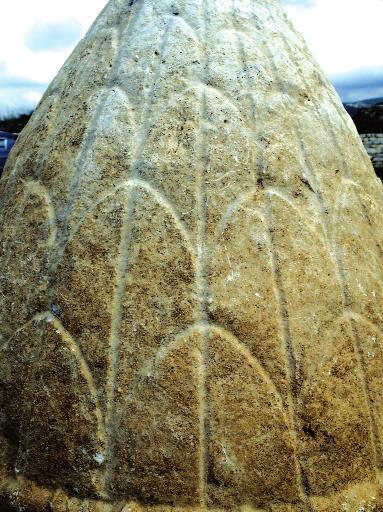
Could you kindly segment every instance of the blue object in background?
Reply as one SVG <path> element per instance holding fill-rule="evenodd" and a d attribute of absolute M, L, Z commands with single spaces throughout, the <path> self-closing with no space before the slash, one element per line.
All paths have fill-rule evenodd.
<path fill-rule="evenodd" d="M 16 134 L 0 131 L 0 176 L 2 172 L 6 161 L 10 151 L 17 139 L 17 134 Z"/>

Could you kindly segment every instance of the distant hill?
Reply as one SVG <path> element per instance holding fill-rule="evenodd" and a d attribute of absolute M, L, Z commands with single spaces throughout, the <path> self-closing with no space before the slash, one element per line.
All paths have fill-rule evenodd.
<path fill-rule="evenodd" d="M 356 107 L 354 108 L 371 107 L 377 105 L 383 105 L 383 97 L 378 97 L 380 98 L 372 98 L 359 101 L 355 102 L 349 102 L 345 103 L 345 106 Z"/>
<path fill-rule="evenodd" d="M 350 103 L 350 102 L 345 103 L 346 106 L 354 107 L 356 108 L 369 107 L 373 107 L 376 105 L 383 105 L 383 97 L 381 98 L 370 98 L 366 100 L 354 101 Z"/>

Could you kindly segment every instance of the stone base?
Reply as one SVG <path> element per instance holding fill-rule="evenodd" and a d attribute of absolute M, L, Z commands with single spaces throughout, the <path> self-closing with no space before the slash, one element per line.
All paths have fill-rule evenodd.
<path fill-rule="evenodd" d="M 64 491 L 60 490 L 55 491 L 40 487 L 22 477 L 14 478 L 3 478 L 0 490 L 0 512 L 136 512 L 225 512 L 233 509 L 217 509 L 200 506 L 194 507 L 176 507 L 165 505 L 142 505 L 132 502 L 119 501 L 115 502 L 108 502 L 100 500 L 82 499 L 66 495 Z M 326 496 L 311 496 L 307 503 L 297 504 L 277 504 L 271 505 L 266 508 L 255 508 L 249 505 L 244 505 L 234 509 L 238 512 L 383 512 L 383 473 L 379 473 L 376 483 L 362 482 L 353 485 L 342 491 Z"/>

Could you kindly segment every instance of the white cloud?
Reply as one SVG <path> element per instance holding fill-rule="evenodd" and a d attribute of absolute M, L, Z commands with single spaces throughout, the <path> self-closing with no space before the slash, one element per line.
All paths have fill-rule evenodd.
<path fill-rule="evenodd" d="M 286 5 L 286 9 L 295 26 L 304 36 L 318 61 L 329 76 L 334 76 L 361 68 L 376 68 L 381 66 L 383 71 L 383 0 L 315 0 L 311 8 L 307 8 L 297 0 L 293 5 Z"/>
<path fill-rule="evenodd" d="M 19 0 L 7 2 L 2 6 L 0 38 L 0 112 L 5 110 L 21 108 L 31 108 L 41 96 L 41 86 L 33 87 L 32 83 L 28 85 L 29 89 L 17 88 L 4 87 L 4 82 L 14 78 L 18 81 L 34 82 L 47 85 L 54 77 L 73 49 L 74 42 L 68 47 L 54 45 L 50 48 L 35 51 L 30 48 L 31 33 L 39 27 L 44 27 L 60 24 L 70 19 L 76 27 L 79 35 L 78 39 L 83 36 L 97 15 L 106 4 L 106 0 L 68 0 L 64 2 L 58 0 Z"/>

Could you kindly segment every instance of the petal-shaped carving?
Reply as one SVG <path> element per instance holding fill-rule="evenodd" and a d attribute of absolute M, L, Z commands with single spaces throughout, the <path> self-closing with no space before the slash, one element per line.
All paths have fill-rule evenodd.
<path fill-rule="evenodd" d="M 182 103 L 187 97 L 189 92 L 194 93 L 197 81 L 196 76 L 201 70 L 201 64 L 204 47 L 199 34 L 190 23 L 195 20 L 190 19 L 186 20 L 181 11 L 188 10 L 195 12 L 197 5 L 186 4 L 179 8 L 178 16 L 169 16 L 169 12 L 163 12 L 164 26 L 168 27 L 164 32 L 160 23 L 158 32 L 158 43 L 154 52 L 155 58 L 152 66 L 141 71 L 150 71 L 144 78 L 147 85 L 147 105 L 143 101 L 138 110 L 143 114 L 141 120 L 145 122 L 146 114 L 150 106 L 150 122 L 154 128 L 158 123 L 159 118 L 167 120 L 166 111 L 173 108 L 179 111 L 181 125 L 185 125 L 188 119 L 187 113 L 182 113 Z M 183 47 L 183 52 L 179 51 L 179 45 L 167 44 L 177 36 Z M 163 11 L 165 7 L 157 3 L 155 7 Z M 153 75 L 159 78 L 156 83 L 152 84 Z M 166 132 L 168 136 L 173 137 L 172 130 Z M 148 47 L 147 51 L 153 51 L 153 47 Z M 145 51 L 141 44 L 140 52 Z M 173 117 L 172 121 L 177 122 L 177 118 Z M 162 101 L 165 96 L 168 101 Z M 150 31 L 153 27 L 147 27 Z"/>
<path fill-rule="evenodd" d="M 203 163 L 204 167 L 205 192 L 208 198 L 206 206 L 206 232 L 209 239 L 214 233 L 221 217 L 222 209 L 226 210 L 232 202 L 236 200 L 239 190 L 245 192 L 255 187 L 257 178 L 254 174 L 254 163 L 256 159 L 256 149 L 253 143 L 253 135 L 236 104 L 225 91 L 214 87 L 206 87 L 204 93 L 206 100 L 206 107 L 209 113 L 209 124 L 205 127 L 204 143 L 209 149 L 209 156 L 208 161 Z M 235 145 L 230 145 L 233 140 L 237 141 Z"/>
<path fill-rule="evenodd" d="M 131 103 L 135 103 L 137 121 L 141 128 L 147 121 L 147 114 L 148 108 L 153 100 L 152 93 L 159 85 L 156 80 L 160 65 L 164 59 L 162 54 L 166 45 L 166 36 L 171 27 L 172 21 L 169 22 L 169 12 L 163 13 L 163 4 L 140 2 L 137 6 L 133 7 L 135 11 L 129 23 L 128 28 L 123 34 L 119 48 L 119 52 L 115 67 L 115 83 L 123 88 L 128 84 L 127 94 Z M 132 37 L 137 30 L 141 34 L 142 40 L 138 41 L 136 37 Z M 162 72 L 167 66 L 161 66 Z M 156 59 L 155 50 L 158 54 Z M 160 18 L 162 22 L 158 24 Z"/>
<path fill-rule="evenodd" d="M 383 270 L 382 256 L 383 252 L 383 238 L 380 234 L 382 229 L 379 221 L 383 221 L 382 214 L 378 215 L 373 200 L 364 194 L 356 186 L 348 185 L 340 199 L 336 218 L 337 226 L 337 235 L 336 239 L 338 244 L 341 263 L 345 277 L 348 297 L 351 309 L 365 317 L 382 329 L 383 325 L 383 286 L 382 282 Z"/>
<path fill-rule="evenodd" d="M 278 303 L 276 285 L 274 281 L 269 234 L 258 208 L 262 206 L 260 196 L 254 192 L 232 212 L 220 231 L 214 247 L 210 253 L 209 272 L 209 291 L 211 298 L 209 313 L 214 323 L 222 326 L 233 334 L 262 364 L 267 370 L 279 392 L 287 404 L 289 389 L 286 374 L 286 356 L 284 348 L 281 320 L 278 314 Z"/>
<path fill-rule="evenodd" d="M 43 101 L 12 153 L 0 191 L 4 196 L 0 226 L 0 509 L 5 493 L 21 509 L 46 510 L 159 511 L 224 510 L 248 512 L 338 512 L 345 506 L 374 508 L 371 494 L 380 492 L 376 505 L 380 511 L 383 495 L 375 485 L 382 465 L 381 349 L 383 320 L 381 188 L 370 191 L 379 208 L 361 191 L 372 171 L 360 154 L 355 132 L 344 130 L 345 116 L 298 37 L 289 31 L 275 1 L 112 0 L 44 95 Z M 330 216 L 338 191 L 342 192 L 336 227 Z M 349 156 L 342 148 L 350 136 Z M 362 188 L 352 191 L 356 176 Z"/>
<path fill-rule="evenodd" d="M 1 235 L 0 254 L 0 263 L 2 271 L 0 273 L 0 320 L 1 326 L 0 343 L 3 342 L 37 313 L 49 309 L 47 295 L 49 258 L 49 250 L 53 245 L 56 235 L 56 220 L 50 197 L 46 189 L 35 182 L 26 182 L 15 194 L 12 205 L 2 211 L 0 230 Z"/>
<path fill-rule="evenodd" d="M 64 109 L 70 108 L 70 101 L 80 100 L 76 91 L 88 92 L 88 100 L 96 90 L 104 86 L 110 72 L 114 57 L 117 52 L 118 45 L 117 35 L 118 31 L 116 27 L 105 27 L 89 37 L 82 39 L 74 50 L 49 86 L 43 98 L 44 99 L 52 94 L 59 94 L 61 104 Z M 76 104 L 76 108 L 80 104 Z"/>
<path fill-rule="evenodd" d="M 201 402 L 200 397 L 200 356 L 202 337 L 200 330 L 196 329 L 166 353 L 166 357 L 159 359 L 157 364 L 142 370 L 136 377 L 125 396 L 123 409 L 118 415 L 119 428 L 124 434 L 118 447 L 115 471 L 111 486 L 113 495 L 133 496 L 141 502 L 175 503 L 182 505 L 198 505 L 201 497 L 200 466 L 201 468 L 200 433 Z M 121 394 L 122 388 L 116 391 Z"/>
<path fill-rule="evenodd" d="M 245 502 L 257 507 L 276 501 L 291 502 L 299 500 L 298 464 L 295 455 L 294 438 L 280 397 L 273 383 L 255 358 L 243 348 L 237 339 L 222 329 L 209 328 L 209 359 L 207 363 L 208 380 L 207 384 L 209 419 L 208 458 L 208 501 L 211 506 L 234 509 L 241 503 Z"/>
<path fill-rule="evenodd" d="M 30 415 L 27 422 L 22 426 L 21 445 L 21 456 L 17 463 L 23 474 L 38 483 L 54 487 L 63 486 L 73 492 L 80 486 L 91 496 L 97 496 L 103 493 L 102 483 L 100 479 L 100 467 L 104 459 L 105 447 L 105 435 L 95 386 L 86 363 L 76 342 L 57 320 L 49 313 L 39 321 L 44 324 L 31 335 L 39 337 L 37 354 L 32 377 L 27 385 Z M 33 346 L 33 338 L 27 342 Z"/>
<path fill-rule="evenodd" d="M 92 134 L 92 140 L 81 165 L 81 169 L 78 175 L 76 183 L 72 191 L 72 197 L 74 204 L 71 221 L 72 226 L 76 224 L 82 214 L 92 208 L 96 198 L 104 196 L 109 193 L 117 186 L 129 178 L 132 171 L 132 166 L 137 144 L 137 131 L 134 113 L 130 105 L 126 94 L 117 87 L 112 87 L 103 91 L 98 91 L 94 102 L 100 101 L 100 111 L 95 120 L 94 132 Z M 77 195 L 81 189 L 81 195 Z"/>
<path fill-rule="evenodd" d="M 375 459 L 373 434 L 370 419 L 368 397 L 363 386 L 363 368 L 360 363 L 354 334 L 350 320 L 343 320 L 322 331 L 321 343 L 316 352 L 305 364 L 310 367 L 310 376 L 306 379 L 298 396 L 300 403 L 304 404 L 300 410 L 303 443 L 302 448 L 302 459 L 306 462 L 305 467 L 308 478 L 315 494 L 324 494 L 330 491 L 338 491 L 349 484 L 358 482 L 364 479 L 375 479 Z"/>
<path fill-rule="evenodd" d="M 164 195 L 172 200 L 175 209 L 193 235 L 196 229 L 197 221 L 197 211 L 195 193 L 197 176 L 195 165 L 189 164 L 195 160 L 195 148 L 198 142 L 199 104 L 199 88 L 193 85 L 186 93 L 174 93 L 176 101 L 172 102 L 155 114 L 155 119 L 152 119 L 142 152 L 142 162 L 140 162 L 140 178 L 145 180 Z M 178 193 L 181 185 L 183 193 Z M 198 60 L 198 55 L 193 58 Z"/>
<path fill-rule="evenodd" d="M 63 68 L 66 78 L 64 83 L 58 78 L 61 83 L 57 115 L 57 122 L 44 158 L 41 175 L 41 182 L 52 191 L 52 200 L 60 219 L 64 221 L 69 213 L 75 190 L 89 149 L 94 141 L 95 130 L 101 110 L 100 105 L 103 98 L 102 92 L 115 56 L 117 35 L 116 30 L 111 29 L 107 31 L 102 31 L 76 49 L 70 58 L 71 64 Z M 89 52 L 94 55 L 89 59 Z M 54 82 L 51 87 L 55 89 Z M 76 66 L 73 61 L 77 62 Z"/>
<path fill-rule="evenodd" d="M 344 295 L 335 262 L 326 246 L 315 232 L 308 230 L 297 212 L 279 197 L 274 195 L 271 199 L 273 248 L 279 276 L 280 297 L 285 311 L 287 330 L 286 334 L 290 339 L 290 356 L 292 363 L 293 397 L 297 419 L 297 429 L 301 447 L 301 461 L 312 493 L 319 494 L 338 490 L 343 485 L 360 479 L 362 475 L 370 475 L 374 470 L 374 452 L 370 432 L 371 428 L 368 401 L 363 384 L 363 377 L 356 342 L 349 322 L 339 325 L 338 320 L 344 313 Z"/>
<path fill-rule="evenodd" d="M 381 181 L 377 178 L 376 174 L 363 146 L 362 141 L 358 134 L 354 123 L 350 123 L 350 118 L 339 103 L 336 93 L 333 89 L 325 89 L 322 103 L 319 108 L 319 115 L 331 141 L 334 151 L 338 156 L 342 172 L 345 177 L 354 180 L 359 184 L 373 197 L 381 202 Z M 333 122 L 338 116 L 338 122 Z"/>
<path fill-rule="evenodd" d="M 72 234 L 56 273 L 59 277 L 53 287 L 52 301 L 55 309 L 65 327 L 77 341 L 93 375 L 104 407 L 106 398 L 105 390 L 108 367 L 108 350 L 113 311 L 113 297 L 118 265 L 119 249 L 124 216 L 128 205 L 128 191 L 124 188 L 120 188 L 112 196 L 108 196 L 91 210 Z"/>
<path fill-rule="evenodd" d="M 131 206 L 126 223 L 126 232 L 122 241 L 120 253 L 120 277 L 116 287 L 115 308 L 111 346 L 110 360 L 112 364 L 109 385 L 116 385 L 112 392 L 109 416 L 110 431 L 115 440 L 111 439 L 111 449 L 114 454 L 115 472 L 109 475 L 112 487 L 121 492 L 124 487 L 132 476 L 131 460 L 127 454 L 128 448 L 124 431 L 129 428 L 130 423 L 135 424 L 133 406 L 131 400 L 127 403 L 126 393 L 118 390 L 126 390 L 134 396 L 135 382 L 143 376 L 152 365 L 161 346 L 166 346 L 178 333 L 197 321 L 198 311 L 195 284 L 195 258 L 193 248 L 180 227 L 175 213 L 170 206 L 162 201 L 159 195 L 155 195 L 147 188 L 137 187 L 131 191 Z M 119 411 L 118 417 L 114 413 L 115 409 Z"/>
<path fill-rule="evenodd" d="M 146 46 L 144 33 L 140 43 L 133 39 L 122 50 L 120 77 L 129 80 L 134 76 L 130 88 L 126 92 L 131 102 L 135 104 L 136 120 L 140 128 L 137 134 L 137 145 L 133 172 L 159 191 L 173 203 L 175 209 L 191 231 L 195 230 L 197 219 L 195 192 L 196 185 L 195 148 L 198 144 L 198 136 L 200 117 L 199 101 L 200 95 L 200 85 L 190 79 L 201 66 L 201 45 L 194 30 L 182 17 L 182 10 L 195 10 L 195 5 L 183 6 L 177 16 L 169 17 L 169 13 L 163 5 L 156 3 L 142 6 L 142 18 L 145 32 L 150 30 L 149 47 Z M 138 59 L 145 63 L 143 56 L 154 52 L 154 62 L 147 66 L 137 67 L 134 61 Z M 177 47 L 166 43 L 174 36 L 182 41 L 185 49 L 180 53 Z M 164 23 L 148 22 L 147 18 L 151 11 L 156 11 L 155 17 L 164 17 Z M 159 45 L 154 49 L 150 41 L 155 32 Z M 184 192 L 179 195 L 180 185 Z"/>
<path fill-rule="evenodd" d="M 382 198 L 381 183 L 375 173 L 352 120 L 340 103 L 333 87 L 321 87 L 327 80 L 323 73 L 308 55 L 308 49 L 302 37 L 297 34 L 292 25 L 285 16 L 277 16 L 271 14 L 273 21 L 277 26 L 281 36 L 280 40 L 276 46 L 276 54 L 288 56 L 292 65 L 288 67 L 302 83 L 302 102 L 305 106 L 305 111 L 298 113 L 295 109 L 293 118 L 299 118 L 305 145 L 314 156 L 315 172 L 320 171 L 317 175 L 323 185 L 322 194 L 327 200 L 327 205 L 332 205 L 334 201 L 334 193 L 337 189 L 336 184 L 341 176 L 353 179 L 364 185 L 369 194 L 375 198 Z M 278 51 L 279 45 L 283 40 L 282 48 Z M 320 84 L 319 88 L 312 86 L 316 83 Z M 335 119 L 339 119 L 337 123 L 333 123 Z M 338 192 L 343 188 L 340 184 Z"/>
<path fill-rule="evenodd" d="M 243 32 L 234 28 L 232 19 L 227 17 L 224 5 L 214 16 L 215 29 L 211 36 L 209 44 L 210 54 L 209 79 L 208 84 L 220 94 L 222 99 L 226 98 L 226 103 L 231 103 L 232 108 L 236 113 L 236 117 L 242 119 L 250 131 L 254 113 L 249 95 L 249 71 L 247 67 L 247 63 L 246 56 L 243 51 L 244 47 L 244 40 L 247 39 Z M 229 66 L 236 75 L 236 80 L 226 72 Z M 224 116 L 226 123 L 231 121 Z M 254 137 L 252 143 L 257 143 Z M 227 5 L 230 10 L 232 6 Z"/>

